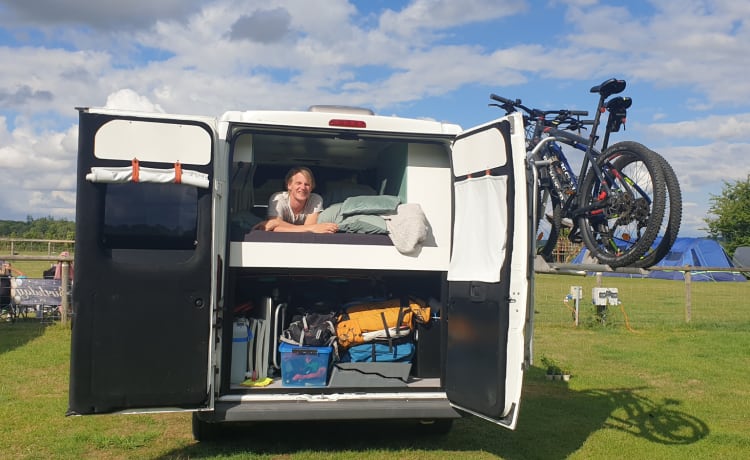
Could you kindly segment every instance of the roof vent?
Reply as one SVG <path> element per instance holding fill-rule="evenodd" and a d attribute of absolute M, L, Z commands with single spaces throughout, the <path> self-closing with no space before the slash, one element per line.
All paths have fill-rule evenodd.
<path fill-rule="evenodd" d="M 309 107 L 308 111 L 312 112 L 331 113 L 345 114 L 358 115 L 374 115 L 374 113 L 371 109 L 359 107 L 346 106 L 338 105 L 314 105 Z"/>

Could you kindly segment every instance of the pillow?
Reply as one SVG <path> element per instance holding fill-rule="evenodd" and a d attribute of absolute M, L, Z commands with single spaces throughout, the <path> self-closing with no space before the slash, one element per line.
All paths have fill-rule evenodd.
<path fill-rule="evenodd" d="M 349 181 L 336 181 L 326 183 L 324 196 L 323 194 L 324 205 L 327 206 L 333 203 L 340 203 L 353 196 L 368 195 L 376 195 L 377 193 L 373 188 L 365 184 L 360 184 Z"/>
<path fill-rule="evenodd" d="M 344 218 L 339 224 L 339 231 L 351 233 L 378 234 L 387 234 L 388 232 L 386 225 L 386 221 L 381 217 L 376 215 L 368 215 L 363 214 L 359 215 L 355 215 Z"/>
<path fill-rule="evenodd" d="M 318 216 L 317 223 L 337 223 L 341 222 L 342 218 L 340 214 L 342 203 L 335 203 L 321 211 Z"/>
<path fill-rule="evenodd" d="M 374 196 L 358 196 L 347 198 L 343 203 L 341 210 L 341 214 L 344 218 L 351 215 L 360 214 L 372 214 L 377 215 L 394 213 L 400 203 L 400 197 L 389 195 L 376 195 Z"/>

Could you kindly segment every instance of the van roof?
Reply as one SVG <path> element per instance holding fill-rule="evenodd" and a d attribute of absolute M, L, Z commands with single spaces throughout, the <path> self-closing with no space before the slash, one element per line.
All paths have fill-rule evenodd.
<path fill-rule="evenodd" d="M 257 111 L 228 111 L 219 118 L 220 122 L 256 124 L 327 129 L 333 128 L 360 131 L 410 133 L 444 135 L 458 135 L 462 130 L 460 126 L 456 124 L 440 122 L 433 120 L 372 115 L 362 111 L 345 110 L 337 111 L 272 111 L 261 110 Z"/>

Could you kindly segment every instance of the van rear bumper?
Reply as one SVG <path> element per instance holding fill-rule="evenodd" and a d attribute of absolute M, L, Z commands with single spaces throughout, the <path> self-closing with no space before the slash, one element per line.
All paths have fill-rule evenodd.
<path fill-rule="evenodd" d="M 199 419 L 210 422 L 273 421 L 336 420 L 413 419 L 448 419 L 461 417 L 460 413 L 453 409 L 444 392 L 406 392 L 402 393 L 357 393 L 316 395 L 308 394 L 242 395 L 225 395 L 216 400 L 214 410 L 197 412 Z"/>

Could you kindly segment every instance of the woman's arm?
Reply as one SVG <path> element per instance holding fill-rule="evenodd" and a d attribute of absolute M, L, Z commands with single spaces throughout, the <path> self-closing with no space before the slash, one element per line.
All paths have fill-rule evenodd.
<path fill-rule="evenodd" d="M 281 218 L 270 219 L 266 225 L 266 231 L 287 232 L 302 232 L 325 233 L 334 233 L 339 229 L 336 223 L 317 223 L 318 213 L 314 213 L 306 217 L 305 224 L 299 225 L 295 225 L 282 220 Z"/>

